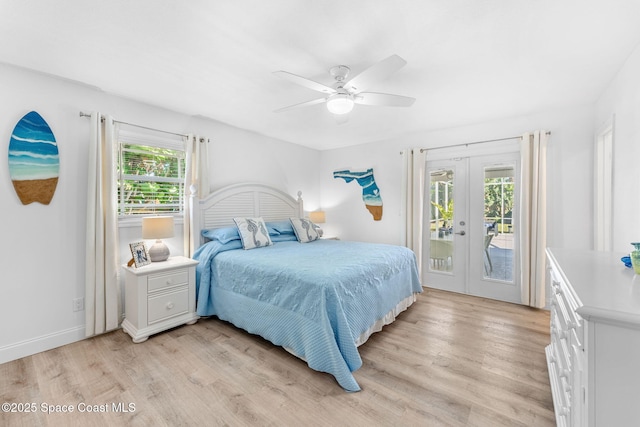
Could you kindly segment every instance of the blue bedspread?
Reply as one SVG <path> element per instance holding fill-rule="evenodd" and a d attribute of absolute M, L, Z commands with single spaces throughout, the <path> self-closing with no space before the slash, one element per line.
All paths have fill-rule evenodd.
<path fill-rule="evenodd" d="M 332 374 L 343 388 L 349 391 L 361 390 L 351 373 L 363 365 L 354 341 L 374 323 L 394 308 L 402 300 L 421 290 L 414 253 L 407 248 L 399 246 L 328 240 L 322 240 L 301 244 L 296 241 L 279 242 L 267 247 L 242 251 L 240 241 L 235 240 L 223 245 L 215 241 L 203 245 L 193 257 L 201 262 L 197 268 L 197 313 L 202 316 L 215 315 L 251 333 L 257 334 L 277 345 L 286 347 L 305 360 L 312 369 Z"/>

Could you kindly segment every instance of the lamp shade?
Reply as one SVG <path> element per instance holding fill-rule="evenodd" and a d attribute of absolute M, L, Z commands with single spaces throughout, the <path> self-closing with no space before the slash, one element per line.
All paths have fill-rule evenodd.
<path fill-rule="evenodd" d="M 149 250 L 149 257 L 152 262 L 158 262 L 165 261 L 169 258 L 170 252 L 169 248 L 160 240 L 163 238 L 174 237 L 174 220 L 172 216 L 154 216 L 152 217 L 144 217 L 142 220 L 142 235 L 143 239 L 156 239 L 155 243 Z"/>
<path fill-rule="evenodd" d="M 327 108 L 331 113 L 336 114 L 347 114 L 352 110 L 354 106 L 354 102 L 352 98 L 349 94 L 345 93 L 337 93 L 330 96 L 326 102 Z"/>
<path fill-rule="evenodd" d="M 171 216 L 154 216 L 150 217 L 144 217 L 142 220 L 142 237 L 145 239 L 159 239 L 173 237 L 174 235 L 174 218 Z"/>
<path fill-rule="evenodd" d="M 325 212 L 323 211 L 313 211 L 309 213 L 309 217 L 312 222 L 317 224 L 324 223 L 325 223 L 326 219 Z"/>

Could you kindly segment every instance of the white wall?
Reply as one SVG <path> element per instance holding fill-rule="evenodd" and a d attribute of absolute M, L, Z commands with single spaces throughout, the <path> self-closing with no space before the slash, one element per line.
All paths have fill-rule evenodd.
<path fill-rule="evenodd" d="M 89 119 L 79 117 L 79 111 L 99 111 L 110 114 L 119 120 L 179 133 L 193 132 L 211 138 L 210 157 L 210 183 L 213 190 L 228 184 L 246 181 L 260 181 L 276 186 L 294 196 L 301 189 L 307 207 L 316 208 L 319 201 L 319 185 L 317 173 L 320 156 L 318 151 L 269 138 L 200 117 L 191 117 L 106 94 L 94 88 L 0 64 L 0 153 L 7 153 L 12 130 L 21 117 L 34 109 L 48 122 L 57 140 L 60 153 L 60 175 L 56 192 L 49 206 L 38 204 L 22 205 L 15 193 L 8 173 L 7 160 L 0 161 L 0 196 L 2 203 L 0 218 L 0 233 L 4 246 L 1 263 L 0 302 L 0 363 L 84 338 L 84 312 L 72 312 L 72 299 L 84 296 L 84 266 L 86 189 Z M 128 259 L 128 243 L 139 239 L 140 230 L 135 227 L 121 230 L 121 260 Z M 180 232 L 167 242 L 174 254 L 180 254 L 182 249 Z"/>
<path fill-rule="evenodd" d="M 640 183 L 640 169 L 637 164 L 640 153 L 640 49 L 636 49 L 596 105 L 583 105 L 487 123 L 410 135 L 400 138 L 359 146 L 320 152 L 269 138 L 203 118 L 188 116 L 109 95 L 93 88 L 0 64 L 0 152 L 7 153 L 9 139 L 14 126 L 23 115 L 32 110 L 39 112 L 51 126 L 59 145 L 61 166 L 58 188 L 50 205 L 22 205 L 15 194 L 8 173 L 7 162 L 0 162 L 0 196 L 3 201 L 0 216 L 0 231 L 4 245 L 0 267 L 3 274 L 0 288 L 0 347 L 0 363 L 84 338 L 84 312 L 72 312 L 71 299 L 84 296 L 84 266 L 86 167 L 89 121 L 78 116 L 79 111 L 99 111 L 113 115 L 116 119 L 180 133 L 192 132 L 213 138 L 210 154 L 212 190 L 240 181 L 262 181 L 283 189 L 293 196 L 301 189 L 308 211 L 322 206 L 327 212 L 326 234 L 335 234 L 345 239 L 399 244 L 402 238 L 401 198 L 402 166 L 400 151 L 409 147 L 425 148 L 511 136 L 538 129 L 552 131 L 548 154 L 549 220 L 548 246 L 590 249 L 593 245 L 593 131 L 615 114 L 614 250 L 628 251 L 630 241 L 640 241 L 640 224 L 636 221 L 640 207 L 637 188 Z M 382 221 L 374 221 L 362 203 L 360 186 L 333 178 L 332 171 L 343 168 L 362 169 L 372 167 L 385 204 Z M 128 243 L 138 238 L 139 230 L 134 227 L 121 232 L 122 260 L 127 258 Z M 179 232 L 168 244 L 176 255 L 182 250 Z"/>
<path fill-rule="evenodd" d="M 393 140 L 322 152 L 320 169 L 321 203 L 327 214 L 327 222 L 324 227 L 327 234 L 335 234 L 344 239 L 400 244 L 402 240 L 403 220 L 400 215 L 401 205 L 402 161 L 399 151 L 412 147 L 426 148 L 515 136 L 534 130 L 544 129 L 552 132 L 548 153 L 548 216 L 548 246 L 587 248 L 592 246 L 592 229 L 593 217 L 592 200 L 593 164 L 592 150 L 593 134 L 593 106 L 582 105 L 569 108 L 475 125 L 410 135 Z M 342 167 L 361 168 L 373 167 L 377 184 L 380 188 L 384 206 L 382 221 L 374 222 L 360 199 L 360 188 L 353 182 L 346 185 L 343 179 L 333 179 L 332 172 Z"/>
<path fill-rule="evenodd" d="M 632 248 L 630 242 L 640 242 L 640 45 L 632 53 L 622 68 L 602 95 L 596 104 L 595 123 L 596 129 L 600 128 L 614 116 L 614 123 L 613 206 L 613 251 L 629 252 Z"/>

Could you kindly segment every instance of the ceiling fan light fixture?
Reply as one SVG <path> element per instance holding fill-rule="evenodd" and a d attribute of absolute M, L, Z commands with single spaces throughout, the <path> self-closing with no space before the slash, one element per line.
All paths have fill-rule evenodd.
<path fill-rule="evenodd" d="M 354 105 L 354 101 L 350 95 L 346 93 L 337 93 L 332 95 L 328 98 L 326 103 L 328 111 L 334 114 L 346 114 L 353 110 Z"/>

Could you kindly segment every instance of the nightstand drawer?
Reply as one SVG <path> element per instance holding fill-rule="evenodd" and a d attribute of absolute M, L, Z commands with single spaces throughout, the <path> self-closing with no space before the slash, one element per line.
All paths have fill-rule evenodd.
<path fill-rule="evenodd" d="M 148 292 L 153 292 L 165 288 L 180 285 L 187 284 L 189 277 L 187 268 L 179 270 L 163 273 L 150 275 L 148 278 Z"/>
<path fill-rule="evenodd" d="M 160 294 L 156 296 L 150 296 L 148 299 L 148 313 L 147 318 L 149 324 L 163 320 L 175 316 L 187 313 L 189 308 L 189 295 L 188 288 L 186 287 L 177 291 Z"/>
<path fill-rule="evenodd" d="M 126 316 L 122 324 L 122 329 L 130 335 L 134 343 L 141 343 L 148 339 L 150 335 L 184 324 L 192 324 L 197 322 L 195 288 L 195 268 L 198 262 L 192 259 L 181 256 L 175 256 L 163 262 L 155 262 L 139 268 L 124 265 L 126 280 L 125 310 Z"/>

